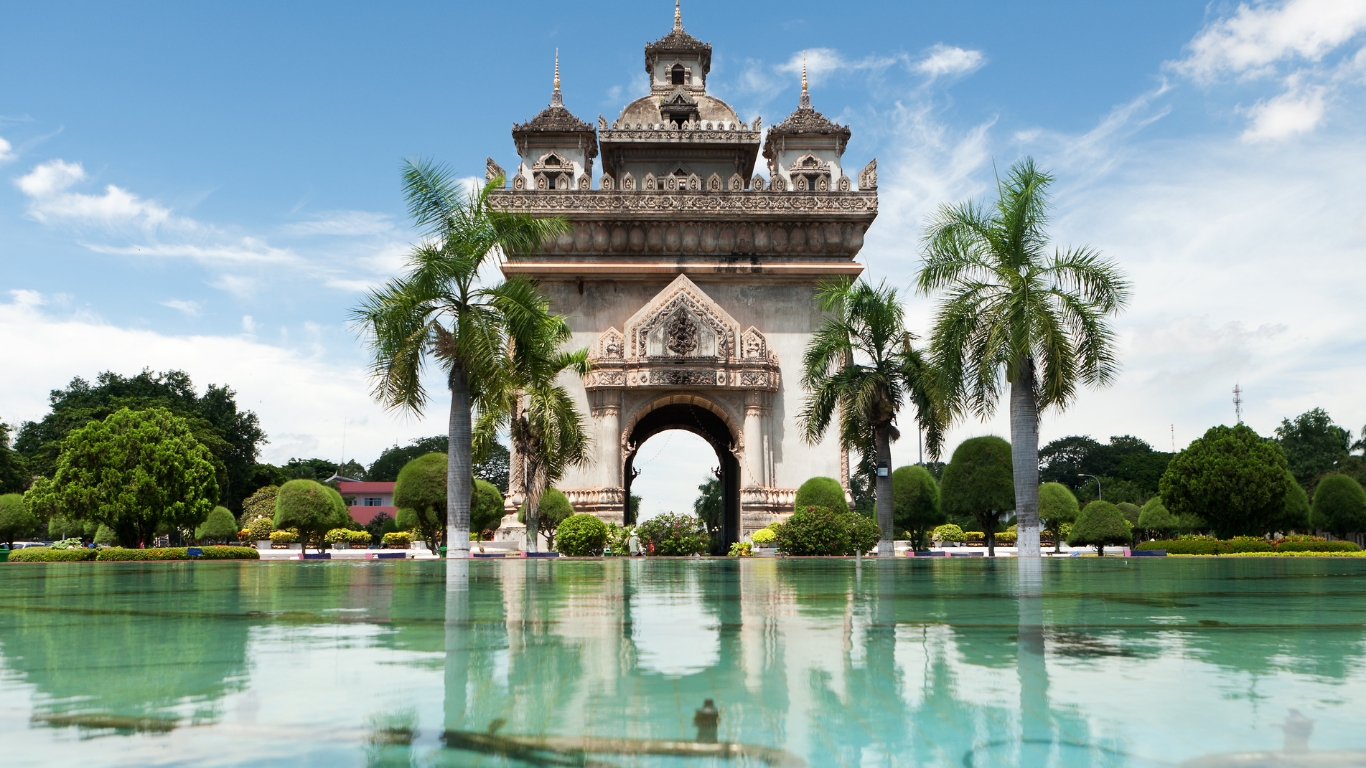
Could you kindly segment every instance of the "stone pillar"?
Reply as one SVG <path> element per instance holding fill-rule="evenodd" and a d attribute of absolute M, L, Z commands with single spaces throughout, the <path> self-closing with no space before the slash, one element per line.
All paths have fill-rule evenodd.
<path fill-rule="evenodd" d="M 764 487 L 769 485 L 766 456 L 764 454 L 764 421 L 763 417 L 765 392 L 748 390 L 745 394 L 745 410 L 743 428 L 743 435 L 745 444 L 742 487 Z"/>
<path fill-rule="evenodd" d="M 598 404 L 598 430 L 599 442 L 597 451 L 601 476 L 600 486 L 610 488 L 624 488 L 620 427 L 621 395 L 620 390 L 603 390 L 595 393 Z"/>

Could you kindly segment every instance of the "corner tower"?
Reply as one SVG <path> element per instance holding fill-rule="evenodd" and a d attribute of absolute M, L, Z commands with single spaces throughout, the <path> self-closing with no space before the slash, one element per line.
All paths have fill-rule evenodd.
<path fill-rule="evenodd" d="M 692 431 L 712 445 L 722 482 L 725 511 L 720 538 L 726 544 L 791 513 L 797 486 L 814 475 L 848 480 L 847 462 L 833 433 L 815 446 L 802 441 L 798 418 L 804 403 L 800 365 L 806 346 L 826 318 L 814 300 L 821 280 L 857 277 L 863 268 L 854 260 L 878 211 L 872 162 L 856 184 L 845 174 L 842 157 L 852 132 L 816 113 L 804 86 L 798 110 L 764 136 L 760 118 L 742 122 L 730 105 L 706 92 L 713 49 L 687 32 L 676 4 L 672 30 L 644 49 L 651 90 L 625 106 L 614 121 L 599 116 L 595 133 L 562 108 L 557 87 L 550 108 L 512 132 L 522 162 L 510 188 L 493 193 L 491 206 L 567 219 L 571 230 L 533 252 L 507 254 L 501 271 L 534 279 L 574 332 L 571 347 L 588 347 L 595 368 L 585 377 L 564 377 L 592 431 L 594 462 L 571 471 L 556 484 L 576 508 L 615 522 L 632 522 L 628 506 L 636 452 L 653 435 L 670 428 Z M 543 154 L 554 151 L 575 165 L 568 189 L 542 182 Z M 513 453 L 508 508 L 520 505 L 521 460 Z M 592 184 L 592 158 L 601 147 L 603 174 Z M 769 177 L 755 171 L 761 147 L 768 161 Z M 499 175 L 497 164 L 489 160 L 489 178 Z"/>

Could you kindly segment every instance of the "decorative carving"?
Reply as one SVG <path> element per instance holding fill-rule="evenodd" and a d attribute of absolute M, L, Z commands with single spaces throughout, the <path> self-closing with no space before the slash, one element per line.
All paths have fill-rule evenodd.
<path fill-rule="evenodd" d="M 666 337 L 666 348 L 675 355 L 685 357 L 695 351 L 698 345 L 698 331 L 684 306 L 680 305 L 671 316 L 665 329 Z"/>
<path fill-rule="evenodd" d="M 729 191 L 734 192 L 739 192 L 743 191 L 745 187 L 744 177 L 737 173 L 732 175 L 729 182 Z"/>
<path fill-rule="evenodd" d="M 604 116 L 600 114 L 598 117 L 598 128 L 600 131 L 604 131 L 608 130 L 608 124 Z"/>
<path fill-rule="evenodd" d="M 707 190 L 710 192 L 719 192 L 723 190 L 723 187 L 721 179 L 719 175 L 713 172 L 707 181 Z"/>
<path fill-rule="evenodd" d="M 624 126 L 601 132 L 600 137 L 604 145 L 620 142 L 625 143 L 657 142 L 675 144 L 683 141 L 692 144 L 729 146 L 758 144 L 760 138 L 758 132 L 741 130 L 731 131 L 711 131 L 699 130 L 691 123 L 670 123 L 656 127 L 632 127 Z"/>
<path fill-rule="evenodd" d="M 605 174 L 600 178 L 599 189 L 603 191 L 611 191 L 614 186 L 614 182 L 613 177 L 609 174 Z"/>
<path fill-rule="evenodd" d="M 824 175 L 816 178 L 815 189 L 818 192 L 828 192 L 830 188 L 829 185 L 829 177 Z"/>
<path fill-rule="evenodd" d="M 802 192 L 808 191 L 809 186 L 807 176 L 798 175 L 795 178 L 793 186 L 795 191 Z"/>
<path fill-rule="evenodd" d="M 697 174 L 693 173 L 688 176 L 686 181 L 688 191 L 695 192 L 701 191 L 702 187 L 702 182 L 700 178 Z"/>
<path fill-rule="evenodd" d="M 782 192 L 786 191 L 786 183 L 782 176 L 777 174 L 774 174 L 771 179 L 770 186 L 771 191 L 778 192 Z"/>
<path fill-rule="evenodd" d="M 877 162 L 874 157 L 859 173 L 858 184 L 860 191 L 869 191 L 877 189 Z"/>
<path fill-rule="evenodd" d="M 635 191 L 635 181 L 632 175 L 628 172 L 623 174 L 621 188 L 625 192 L 631 192 Z"/>
<path fill-rule="evenodd" d="M 766 371 L 742 371 L 740 375 L 740 385 L 744 387 L 767 387 L 769 380 L 769 373 Z"/>
<path fill-rule="evenodd" d="M 750 327 L 743 335 L 741 345 L 741 351 L 743 359 L 767 359 L 766 339 L 756 328 Z"/>
<path fill-rule="evenodd" d="M 838 191 L 842 193 L 846 193 L 851 191 L 852 185 L 850 179 L 846 176 L 842 175 L 838 183 Z"/>
<path fill-rule="evenodd" d="M 591 190 L 591 180 L 588 174 L 584 174 L 579 179 L 578 186 L 578 190 L 586 192 Z"/>
<path fill-rule="evenodd" d="M 752 123 L 751 128 L 752 132 L 758 134 L 761 130 L 761 125 L 762 117 L 756 117 Z"/>
<path fill-rule="evenodd" d="M 648 382 L 644 374 L 641 378 L 641 384 L 647 383 L 656 386 L 712 386 L 725 383 L 725 373 L 716 371 L 692 369 L 666 369 L 653 371 L 648 374 Z"/>
<path fill-rule="evenodd" d="M 653 173 L 647 173 L 645 178 L 643 187 L 645 191 L 657 191 L 658 187 L 656 179 Z"/>
<path fill-rule="evenodd" d="M 505 173 L 502 167 L 497 164 L 490 156 L 486 160 L 486 181 L 491 181 L 501 177 L 505 177 Z"/>
<path fill-rule="evenodd" d="M 515 191 L 496 192 L 489 197 L 492 204 L 501 210 L 525 211 L 550 215 L 570 213 L 650 214 L 671 217 L 681 214 L 733 214 L 742 215 L 766 213 L 795 214 L 851 214 L 863 219 L 877 213 L 877 195 L 860 190 L 848 195 L 838 195 L 810 193 L 775 196 L 763 195 L 738 196 L 682 193 L 664 196 L 634 196 L 625 194 L 635 188 L 628 172 L 622 176 L 620 192 L 595 192 L 564 195 L 542 195 L 528 190 L 519 194 Z M 775 177 L 774 191 L 781 191 L 781 177 Z"/>
<path fill-rule="evenodd" d="M 519 174 L 514 177 L 512 185 L 513 190 L 518 191 L 524 191 L 526 184 L 525 177 Z"/>
<path fill-rule="evenodd" d="M 664 191 L 673 192 L 677 191 L 679 186 L 678 180 L 674 175 L 670 175 L 664 178 L 663 187 Z"/>
<path fill-rule="evenodd" d="M 604 360 L 621 360 L 624 356 L 624 336 L 613 326 L 599 337 L 597 348 L 597 356 Z"/>
<path fill-rule="evenodd" d="M 765 178 L 757 174 L 753 178 L 751 184 L 751 190 L 755 192 L 761 192 L 765 190 L 766 184 Z"/>

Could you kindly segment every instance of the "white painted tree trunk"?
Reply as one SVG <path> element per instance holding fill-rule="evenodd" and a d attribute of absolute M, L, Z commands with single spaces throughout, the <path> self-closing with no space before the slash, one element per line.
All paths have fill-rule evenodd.
<path fill-rule="evenodd" d="M 891 463 L 890 446 L 890 425 L 875 426 L 876 462 L 888 468 L 888 474 L 884 477 L 875 473 L 875 505 L 877 522 L 881 530 L 881 536 L 878 547 L 878 556 L 889 558 L 894 557 L 894 520 L 892 484 L 890 474 Z"/>
<path fill-rule="evenodd" d="M 1034 390 L 1033 360 L 1026 360 L 1018 369 L 1015 379 L 1011 382 L 1010 403 L 1011 439 L 1013 474 L 1016 504 L 1017 540 L 1017 553 L 1019 557 L 1037 558 L 1041 556 L 1038 505 L 1038 420 L 1037 403 Z"/>
<path fill-rule="evenodd" d="M 464 559 L 470 556 L 469 532 L 472 477 L 472 425 L 471 404 L 466 371 L 458 364 L 453 367 L 449 380 L 452 398 L 448 429 L 447 520 L 446 543 L 448 549 L 447 558 Z"/>

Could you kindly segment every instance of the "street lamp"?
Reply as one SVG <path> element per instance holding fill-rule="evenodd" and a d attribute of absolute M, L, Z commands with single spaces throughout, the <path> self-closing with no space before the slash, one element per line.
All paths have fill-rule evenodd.
<path fill-rule="evenodd" d="M 1103 500 L 1101 484 L 1100 478 L 1096 476 L 1082 473 L 1078 473 L 1079 476 L 1092 478 L 1096 481 L 1097 485 L 1097 500 Z"/>

